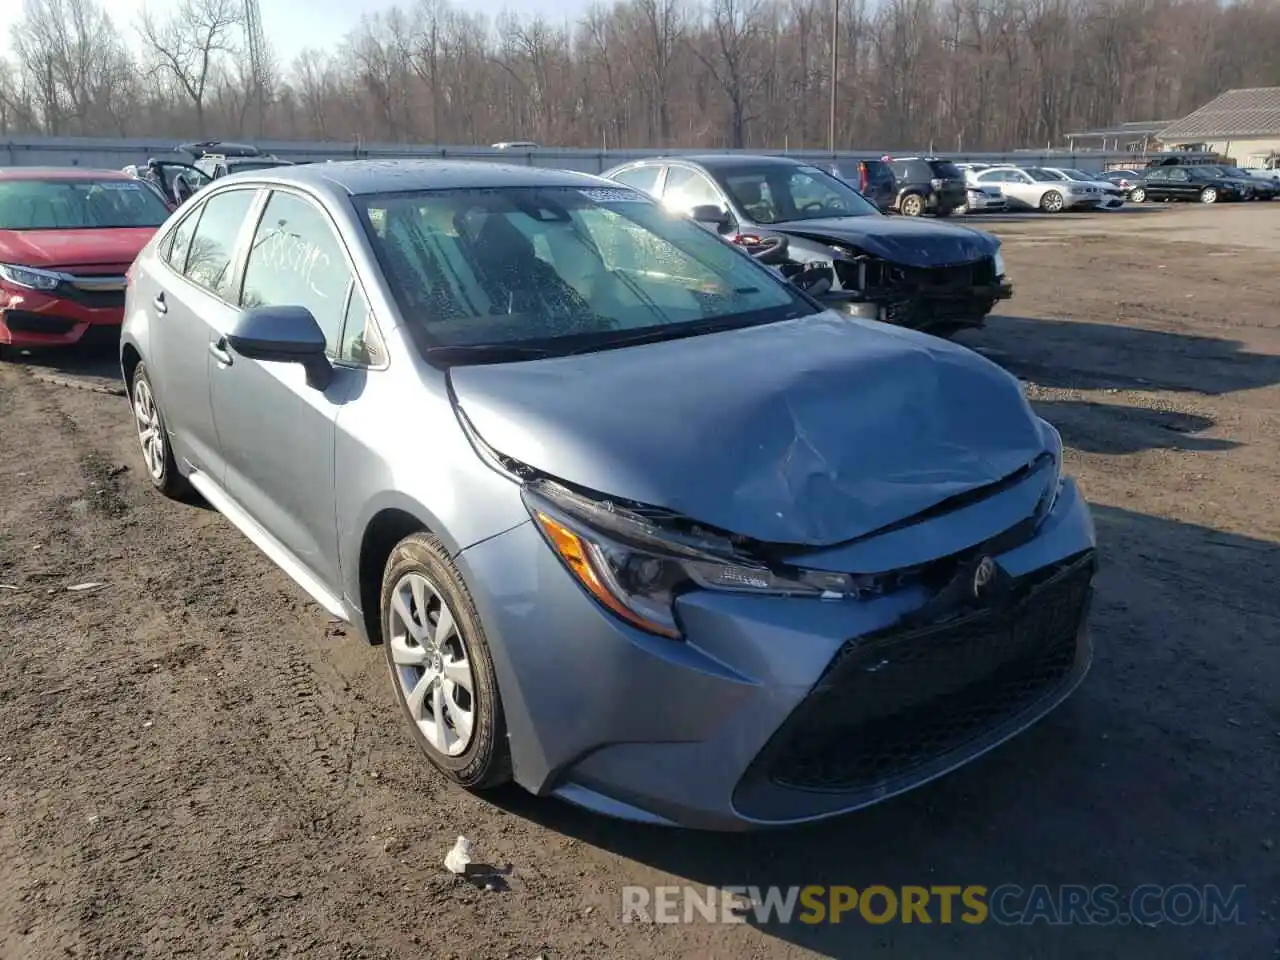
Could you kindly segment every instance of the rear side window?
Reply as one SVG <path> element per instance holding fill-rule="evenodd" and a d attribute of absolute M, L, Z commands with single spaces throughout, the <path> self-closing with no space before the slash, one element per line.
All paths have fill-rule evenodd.
<path fill-rule="evenodd" d="M 657 181 L 661 168 L 657 165 L 650 165 L 619 172 L 611 178 L 619 182 L 651 194 L 656 194 Z"/>
<path fill-rule="evenodd" d="M 246 265 L 242 301 L 243 307 L 276 306 L 303 306 L 311 312 L 324 333 L 331 355 L 338 355 L 343 323 L 352 276 L 344 251 L 326 215 L 310 201 L 289 193 L 276 192 L 271 195 L 256 231 Z"/>
<path fill-rule="evenodd" d="M 161 257 L 170 267 L 180 273 L 184 273 L 193 235 L 198 223 L 203 206 L 185 216 L 169 234 L 162 247 Z"/>
<path fill-rule="evenodd" d="M 234 302 L 233 268 L 237 238 L 257 194 L 253 189 L 231 190 L 210 198 L 205 204 L 192 238 L 184 272 L 188 279 L 224 300 Z"/>
<path fill-rule="evenodd" d="M 895 176 L 899 179 L 909 181 L 917 181 L 923 179 L 929 179 L 932 175 L 918 163 L 909 161 L 891 163 L 890 168 Z"/>

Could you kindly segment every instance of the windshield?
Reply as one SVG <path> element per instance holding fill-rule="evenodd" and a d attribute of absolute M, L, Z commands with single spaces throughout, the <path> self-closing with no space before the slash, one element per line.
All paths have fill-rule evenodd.
<path fill-rule="evenodd" d="M 133 179 L 80 180 L 64 179 L 0 179 L 0 230 L 98 229 L 158 227 L 169 217 L 169 210 L 154 190 Z"/>
<path fill-rule="evenodd" d="M 1059 170 L 1067 179 L 1079 182 L 1090 182 L 1095 178 L 1080 170 L 1072 168 Z"/>
<path fill-rule="evenodd" d="M 1218 169 L 1228 176 L 1240 178 L 1248 178 L 1252 176 L 1240 168 L 1234 167 L 1219 167 Z"/>
<path fill-rule="evenodd" d="M 756 167 L 734 166 L 721 171 L 712 171 L 733 200 L 752 221 L 759 224 L 783 223 L 837 217 L 864 216 L 884 216 L 873 204 L 843 181 L 815 167 L 769 164 Z"/>
<path fill-rule="evenodd" d="M 391 290 L 424 348 L 509 346 L 547 355 L 647 338 L 664 339 L 720 328 L 783 320 L 816 312 L 816 308 L 786 283 L 740 250 L 685 217 L 669 213 L 650 197 L 631 188 L 515 188 L 442 190 L 356 198 Z"/>
<path fill-rule="evenodd" d="M 1025 168 L 1024 172 L 1028 174 L 1034 181 L 1043 182 L 1061 181 L 1067 179 L 1066 177 L 1049 171 L 1042 168 Z"/>

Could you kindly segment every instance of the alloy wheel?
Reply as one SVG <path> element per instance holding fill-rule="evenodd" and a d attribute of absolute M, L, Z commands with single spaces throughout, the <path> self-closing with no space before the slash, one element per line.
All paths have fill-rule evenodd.
<path fill-rule="evenodd" d="M 133 394 L 133 407 L 139 442 L 152 481 L 160 481 L 164 474 L 166 458 L 164 428 L 148 381 L 140 377 L 135 382 Z"/>
<path fill-rule="evenodd" d="M 1129 201 L 1136 203 L 1141 203 L 1145 201 L 1146 194 L 1144 188 L 1134 188 L 1129 195 Z"/>
<path fill-rule="evenodd" d="M 457 619 L 440 591 L 423 573 L 411 572 L 403 576 L 394 586 L 388 617 L 387 641 L 400 689 L 411 717 L 431 747 L 443 756 L 456 757 L 465 752 L 471 741 L 476 721 L 475 682 L 467 650 L 458 629 Z"/>
<path fill-rule="evenodd" d="M 1212 187 L 1207 187 L 1202 190 L 1200 197 L 1201 202 L 1206 203 L 1215 203 L 1218 198 L 1218 193 L 1216 189 Z"/>
<path fill-rule="evenodd" d="M 1042 206 L 1048 212 L 1056 213 L 1062 211 L 1064 204 L 1063 196 L 1056 191 L 1050 191 L 1042 198 Z"/>

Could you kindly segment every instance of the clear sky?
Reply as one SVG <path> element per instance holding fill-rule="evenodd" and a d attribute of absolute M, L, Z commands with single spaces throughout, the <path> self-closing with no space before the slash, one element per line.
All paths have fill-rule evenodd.
<path fill-rule="evenodd" d="M 264 32 L 273 49 L 286 68 L 301 49 L 308 47 L 333 49 L 346 34 L 359 23 L 362 14 L 377 12 L 393 5 L 392 0 L 259 0 Z M 557 19 L 575 15 L 589 5 L 588 0 L 501 0 L 479 5 L 488 13 L 495 14 L 503 8 L 528 16 L 538 14 Z M 176 5 L 160 0 L 100 0 L 110 13 L 119 31 L 133 47 L 137 46 L 136 21 L 145 4 L 161 20 L 166 11 Z M 0 0 L 0 38 L 7 38 L 12 28 L 22 17 L 22 0 Z M 0 39 L 0 48 L 7 57 L 12 51 L 7 39 Z M 474 11 L 477 5 L 466 0 L 460 0 L 460 6 Z M 409 8 L 413 0 L 403 0 L 401 7 Z"/>

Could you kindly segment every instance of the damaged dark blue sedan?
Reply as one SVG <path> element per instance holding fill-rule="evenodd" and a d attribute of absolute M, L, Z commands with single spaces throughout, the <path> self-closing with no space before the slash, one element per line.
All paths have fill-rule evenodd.
<path fill-rule="evenodd" d="M 384 649 L 392 690 L 414 742 L 447 779 L 476 791 L 509 782 L 616 817 L 720 830 L 791 824 L 845 813 L 921 784 L 978 756 L 1045 715 L 1081 682 L 1092 657 L 1086 616 L 1094 573 L 1095 529 L 1077 486 L 1063 475 L 1060 435 L 1032 412 L 1015 378 L 974 352 L 930 335 L 825 309 L 766 267 L 638 191 L 583 174 L 483 163 L 396 161 L 309 165 L 236 174 L 211 183 L 156 234 L 132 267 L 120 355 L 148 477 L 166 495 L 198 491 L 325 608 Z"/>
<path fill-rule="evenodd" d="M 649 158 L 622 164 L 604 173 L 605 177 L 643 190 L 660 199 L 667 208 L 690 217 L 730 241 L 758 250 L 762 241 L 783 241 L 770 261 L 784 272 L 803 269 L 809 279 L 819 267 L 827 274 L 819 299 L 837 311 L 913 328 L 946 337 L 965 329 L 980 328 L 996 303 L 1012 296 L 997 236 L 957 224 L 889 216 L 845 182 L 808 163 L 789 157 L 716 154 Z"/>

